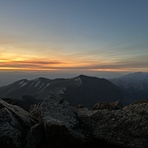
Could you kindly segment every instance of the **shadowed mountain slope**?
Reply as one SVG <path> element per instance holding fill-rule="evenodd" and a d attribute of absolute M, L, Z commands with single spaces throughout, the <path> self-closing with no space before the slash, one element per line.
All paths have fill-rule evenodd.
<path fill-rule="evenodd" d="M 100 101 L 106 101 L 110 102 L 118 100 L 120 100 L 123 104 L 125 96 L 119 87 L 118 87 L 107 80 L 94 77 L 90 77 L 82 75 L 79 76 L 74 78 L 68 79 L 56 79 L 52 80 L 45 78 L 39 78 L 32 80 L 25 80 L 27 79 L 20 80 L 11 84 L 0 88 L 0 96 L 3 97 L 16 98 L 20 98 L 20 99 L 25 95 L 29 95 L 37 99 L 37 100 L 41 100 L 46 97 L 50 95 L 51 93 L 55 93 L 63 95 L 72 105 L 76 105 L 81 104 L 89 107 Z"/>
<path fill-rule="evenodd" d="M 141 99 L 148 98 L 148 73 L 138 72 L 134 73 L 133 73 L 126 75 L 123 76 L 118 78 L 112 79 L 111 82 L 118 86 L 129 96 L 130 96 L 131 99 L 129 103 L 130 103 L 138 99 Z"/>

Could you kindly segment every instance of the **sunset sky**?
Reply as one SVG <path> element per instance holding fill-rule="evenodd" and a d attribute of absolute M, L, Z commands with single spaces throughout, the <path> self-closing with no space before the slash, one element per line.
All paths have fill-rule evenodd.
<path fill-rule="evenodd" d="M 1 0 L 0 3 L 0 72 L 8 72 L 6 71 L 32 72 L 37 71 L 42 72 L 72 72 L 74 71 L 79 73 L 104 72 L 134 72 L 139 71 L 148 72 L 148 0 Z"/>

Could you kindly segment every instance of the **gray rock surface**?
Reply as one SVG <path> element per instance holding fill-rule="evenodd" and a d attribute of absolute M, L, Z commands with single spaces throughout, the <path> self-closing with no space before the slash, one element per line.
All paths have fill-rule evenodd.
<path fill-rule="evenodd" d="M 68 102 L 63 99 L 60 95 L 51 95 L 45 99 L 44 100 L 41 104 L 40 107 L 41 112 L 41 116 L 42 116 L 44 121 L 46 122 L 47 120 L 47 122 L 52 120 L 56 122 L 58 122 L 62 124 L 64 124 L 68 127 L 73 128 L 79 125 L 79 123 L 77 117 L 77 111 L 74 107 L 70 106 Z"/>
<path fill-rule="evenodd" d="M 21 108 L 15 105 L 11 105 L 0 99 L 0 147 L 3 148 L 17 148 L 24 147 L 25 143 L 25 138 L 27 134 L 31 127 L 32 126 L 38 121 L 36 120 L 27 112 Z"/>
<path fill-rule="evenodd" d="M 148 102 L 143 102 L 145 103 L 140 103 L 127 106 L 120 110 L 97 110 L 79 109 L 79 117 L 83 126 L 83 129 L 87 135 L 99 140 L 100 138 L 108 143 L 113 144 L 120 146 L 135 148 L 147 148 L 148 146 Z"/>

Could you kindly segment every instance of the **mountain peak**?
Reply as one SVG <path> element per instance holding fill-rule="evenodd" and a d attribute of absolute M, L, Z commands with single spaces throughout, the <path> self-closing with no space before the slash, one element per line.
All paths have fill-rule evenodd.
<path fill-rule="evenodd" d="M 82 74 L 78 76 L 79 78 L 88 77 L 90 77 Z"/>
<path fill-rule="evenodd" d="M 100 79 L 97 77 L 91 76 L 87 76 L 82 74 L 78 76 L 78 78 L 85 79 Z"/>

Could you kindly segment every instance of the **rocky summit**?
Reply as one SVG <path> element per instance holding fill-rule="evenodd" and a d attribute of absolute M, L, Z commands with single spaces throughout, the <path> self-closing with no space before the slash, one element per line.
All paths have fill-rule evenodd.
<path fill-rule="evenodd" d="M 120 106 L 119 102 L 114 102 L 109 104 L 103 103 L 97 104 L 93 109 L 85 108 L 77 108 L 70 106 L 70 105 L 63 96 L 59 95 L 52 94 L 47 97 L 43 99 L 42 103 L 35 105 L 30 108 L 30 113 L 15 105 L 11 105 L 0 99 L 0 147 L 3 148 L 63 148 L 61 147 L 68 148 L 91 148 L 104 147 L 111 148 L 109 147 L 118 148 L 148 148 L 148 102 L 147 100 L 136 102 L 127 106 L 123 107 Z"/>

